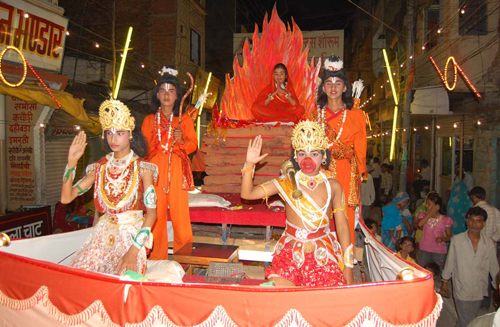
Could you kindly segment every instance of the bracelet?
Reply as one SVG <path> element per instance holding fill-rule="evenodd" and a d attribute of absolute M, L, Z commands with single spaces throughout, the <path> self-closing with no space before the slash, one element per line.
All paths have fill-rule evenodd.
<path fill-rule="evenodd" d="M 133 240 L 133 245 L 140 250 L 143 246 L 144 244 L 150 236 L 151 232 L 151 227 L 143 227 L 137 234 Z"/>
<path fill-rule="evenodd" d="M 255 168 L 255 164 L 253 168 L 246 168 L 246 161 L 242 169 L 241 170 L 242 174 L 242 178 L 245 172 L 252 172 L 252 179 L 254 178 Z"/>
<path fill-rule="evenodd" d="M 272 100 L 274 99 L 274 97 L 271 92 L 268 96 L 269 99 Z"/>
<path fill-rule="evenodd" d="M 347 248 L 344 253 L 344 264 L 346 267 L 353 268 L 354 266 L 354 255 L 353 250 L 354 250 L 352 242 Z"/>
<path fill-rule="evenodd" d="M 68 165 L 66 165 L 65 170 L 63 176 L 63 183 L 66 183 L 69 179 L 71 176 L 71 182 L 74 180 L 76 172 L 76 167 L 74 167 L 70 169 L 68 169 Z"/>

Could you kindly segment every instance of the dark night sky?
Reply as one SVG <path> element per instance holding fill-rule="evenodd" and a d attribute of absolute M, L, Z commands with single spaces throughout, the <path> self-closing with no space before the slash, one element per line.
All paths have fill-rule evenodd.
<path fill-rule="evenodd" d="M 280 18 L 286 22 L 291 22 L 292 17 L 302 30 L 318 30 L 343 29 L 350 21 L 357 8 L 346 0 L 331 0 L 327 1 L 321 0 L 237 0 L 241 3 L 240 10 L 245 6 L 248 8 L 248 19 L 242 19 L 241 23 L 253 31 L 253 22 L 259 22 L 260 28 L 265 12 L 270 13 L 274 5 L 276 4 Z"/>

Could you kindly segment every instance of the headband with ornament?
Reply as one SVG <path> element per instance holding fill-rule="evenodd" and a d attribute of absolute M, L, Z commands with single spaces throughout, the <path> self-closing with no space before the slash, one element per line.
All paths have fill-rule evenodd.
<path fill-rule="evenodd" d="M 325 70 L 336 71 L 343 69 L 343 61 L 339 58 L 335 56 L 332 56 L 324 61 L 324 68 Z"/>
<path fill-rule="evenodd" d="M 161 70 L 161 76 L 162 76 L 166 73 L 171 75 L 176 76 L 178 75 L 178 71 L 176 69 L 172 68 L 168 68 L 164 66 L 163 66 Z"/>
<path fill-rule="evenodd" d="M 328 140 L 323 129 L 320 124 L 314 121 L 305 120 L 298 123 L 295 127 L 293 131 L 292 138 L 292 147 L 294 148 L 295 154 L 299 151 L 305 151 L 308 153 L 315 150 L 326 150 L 328 147 Z"/>
<path fill-rule="evenodd" d="M 111 100 L 106 100 L 100 105 L 99 110 L 99 120 L 103 130 L 102 137 L 104 139 L 104 133 L 107 129 L 114 133 L 119 130 L 126 130 L 130 132 L 130 139 L 132 139 L 132 132 L 135 128 L 135 119 L 132 115 L 128 107 L 123 103 L 118 100 L 110 99 Z"/>

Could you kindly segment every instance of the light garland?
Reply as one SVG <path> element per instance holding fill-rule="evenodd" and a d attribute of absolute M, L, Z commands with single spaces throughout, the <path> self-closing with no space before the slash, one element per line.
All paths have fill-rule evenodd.
<path fill-rule="evenodd" d="M 21 51 L 17 48 L 13 46 L 7 46 L 0 54 L 0 79 L 6 84 L 11 87 L 18 87 L 23 84 L 26 78 L 27 74 L 27 62 L 24 56 Z M 12 50 L 16 52 L 21 57 L 23 66 L 23 75 L 20 81 L 16 83 L 11 83 L 6 80 L 3 74 L 2 68 L 1 64 L 4 56 L 9 50 Z"/>
<path fill-rule="evenodd" d="M 31 65 L 26 59 L 22 53 L 18 48 L 11 46 L 7 46 L 0 54 L 0 78 L 3 82 L 9 86 L 14 87 L 18 87 L 24 83 L 27 73 L 27 67 L 29 67 L 32 72 L 37 78 L 48 93 L 56 103 L 58 106 L 58 108 L 62 108 L 62 106 L 49 89 Z M 21 80 L 16 84 L 10 83 L 6 80 L 3 74 L 1 66 L 1 62 L 5 53 L 9 50 L 13 50 L 17 52 L 20 56 L 22 60 L 24 69 L 23 72 L 23 76 Z"/>
<path fill-rule="evenodd" d="M 449 91 L 453 91 L 455 89 L 457 82 L 457 70 L 461 75 L 464 79 L 467 84 L 478 98 L 482 98 L 481 94 L 477 90 L 468 77 L 457 62 L 453 56 L 448 57 L 445 67 L 444 76 L 443 74 L 432 56 L 429 57 L 429 58 L 433 64 L 445 86 Z M 449 85 L 448 76 L 448 67 L 451 61 L 453 65 L 454 74 L 453 85 L 451 86 Z"/>

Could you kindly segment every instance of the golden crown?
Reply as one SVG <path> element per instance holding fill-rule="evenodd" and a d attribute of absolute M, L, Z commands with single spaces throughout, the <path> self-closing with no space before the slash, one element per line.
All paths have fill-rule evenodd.
<path fill-rule="evenodd" d="M 323 129 L 320 124 L 314 121 L 305 120 L 298 123 L 295 127 L 293 131 L 292 138 L 292 145 L 296 152 L 303 150 L 307 152 L 314 150 L 326 150 L 328 147 L 328 140 Z"/>
<path fill-rule="evenodd" d="M 132 138 L 132 132 L 135 128 L 135 119 L 132 115 L 128 107 L 123 103 L 118 100 L 110 99 L 112 100 L 106 100 L 100 105 L 99 110 L 99 120 L 102 127 L 103 132 L 102 136 L 104 139 L 104 131 L 109 130 L 113 132 L 117 130 L 126 130 L 130 132 L 130 138 Z"/>

